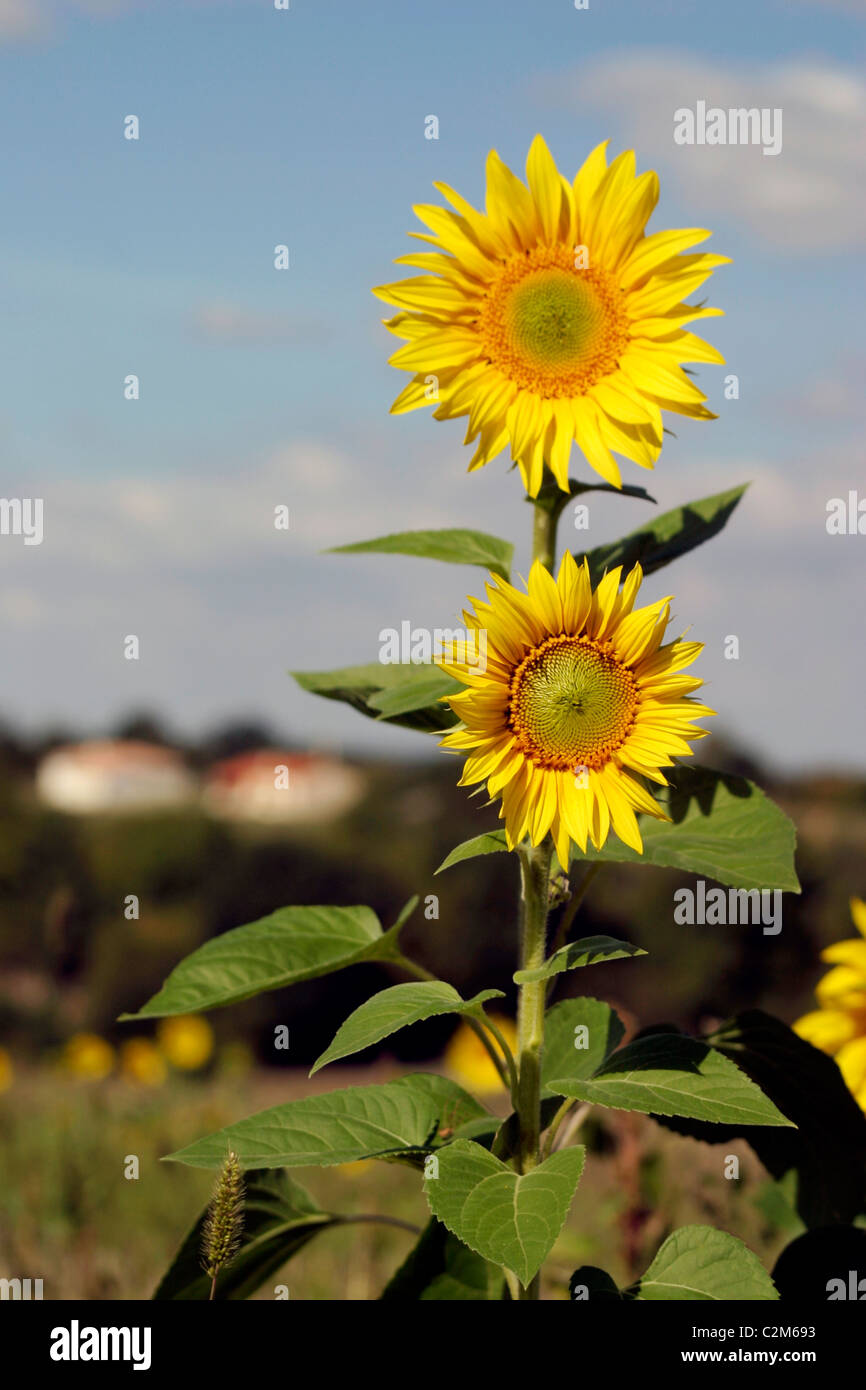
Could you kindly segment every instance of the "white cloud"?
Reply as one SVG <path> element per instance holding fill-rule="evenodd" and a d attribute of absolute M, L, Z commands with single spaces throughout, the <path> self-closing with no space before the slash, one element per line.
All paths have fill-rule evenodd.
<path fill-rule="evenodd" d="M 858 246 L 866 232 L 866 80 L 854 70 L 819 60 L 727 67 L 684 52 L 647 49 L 613 54 L 539 84 L 539 95 L 580 111 L 588 107 L 610 111 L 624 139 L 635 143 L 641 167 L 658 161 L 679 185 L 701 217 L 719 213 L 742 220 L 771 245 L 802 253 Z M 758 145 L 685 146 L 673 143 L 674 111 L 694 107 L 699 100 L 723 109 L 756 107 L 782 110 L 783 146 L 778 156 L 766 156 Z"/>

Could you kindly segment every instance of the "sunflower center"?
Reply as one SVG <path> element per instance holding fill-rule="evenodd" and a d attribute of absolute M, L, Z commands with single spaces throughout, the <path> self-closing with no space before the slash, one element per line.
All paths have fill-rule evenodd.
<path fill-rule="evenodd" d="M 587 637 L 556 636 L 548 639 L 526 656 L 511 678 L 508 723 L 523 752 L 536 764 L 558 770 L 601 767 L 624 741 L 632 725 L 639 698 L 633 673 L 600 645 Z"/>
<path fill-rule="evenodd" d="M 601 378 L 615 371 L 629 337 L 620 292 L 607 272 L 589 267 L 575 268 L 573 248 L 542 246 L 506 261 L 484 300 L 476 325 L 485 357 L 516 385 L 546 397 L 581 395 Z"/>
<path fill-rule="evenodd" d="M 556 269 L 536 271 L 513 288 L 508 300 L 505 316 L 514 350 L 542 370 L 549 367 L 571 367 L 590 355 L 604 321 L 604 309 L 594 288 L 589 282 Z"/>

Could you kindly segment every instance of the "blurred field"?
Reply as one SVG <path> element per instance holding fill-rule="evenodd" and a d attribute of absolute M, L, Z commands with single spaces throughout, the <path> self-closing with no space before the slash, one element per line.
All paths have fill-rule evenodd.
<path fill-rule="evenodd" d="M 80 1083 L 45 1073 L 27 1072 L 0 1100 L 0 1159 L 4 1196 L 0 1227 L 0 1277 L 43 1277 L 45 1298 L 127 1299 L 148 1298 L 212 1189 L 212 1173 L 158 1161 L 162 1155 L 241 1116 L 312 1090 L 304 1074 L 258 1072 L 248 1077 L 199 1082 L 175 1080 L 156 1091 L 117 1082 Z M 570 1218 L 547 1266 L 546 1298 L 566 1298 L 569 1274 L 582 1263 L 604 1263 L 623 1285 L 647 1266 L 660 1241 L 675 1226 L 696 1220 L 732 1231 L 770 1262 L 790 1236 L 775 1220 L 764 1172 L 744 1144 L 708 1147 L 668 1134 L 643 1117 L 608 1113 L 584 1127 L 590 1155 Z M 287 1283 L 292 1298 L 308 1300 L 374 1300 L 412 1245 L 411 1234 L 387 1226 L 363 1223 L 329 1231 L 314 1239 L 258 1296 L 271 1298 L 274 1283 Z M 324 1208 L 348 1214 L 388 1214 L 422 1226 L 427 1216 L 418 1173 L 400 1165 L 370 1163 L 339 1168 L 294 1170 Z M 393 1068 L 333 1070 L 328 1087 L 387 1080 Z M 730 1151 L 742 1159 L 739 1184 L 722 1180 L 724 1157 Z M 139 1156 L 141 1177 L 135 1182 L 124 1178 L 124 1163 L 130 1154 Z"/>
<path fill-rule="evenodd" d="M 514 1011 L 516 867 L 508 856 L 493 855 L 436 877 L 433 871 L 455 844 L 496 824 L 495 813 L 456 788 L 453 764 L 368 764 L 365 800 L 340 822 L 305 829 L 230 827 L 195 810 L 124 818 L 72 817 L 43 809 L 34 798 L 26 764 L 8 760 L 0 786 L 0 1044 L 11 1058 L 13 1082 L 0 1096 L 0 1277 L 42 1277 L 47 1298 L 147 1298 L 210 1193 L 212 1175 L 158 1160 L 188 1141 L 285 1099 L 437 1065 L 454 1024 L 447 1016 L 406 1030 L 348 1072 L 330 1068 L 309 1083 L 305 1072 L 348 1014 L 375 991 L 403 977 L 380 965 L 356 968 L 211 1014 L 218 1059 L 202 1077 L 172 1075 L 153 1088 L 114 1076 L 100 1082 L 77 1081 L 57 1068 L 65 1043 L 81 1030 L 98 1034 L 116 1049 L 129 1037 L 152 1038 L 153 1024 L 117 1024 L 118 1014 L 141 1008 L 176 963 L 205 939 L 290 903 L 369 904 L 388 926 L 410 895 L 437 895 L 438 916 L 416 911 L 403 937 L 406 952 L 467 995 L 488 986 L 505 990 L 504 1012 Z M 673 921 L 673 891 L 693 880 L 677 872 L 608 865 L 593 884 L 580 916 L 578 933 L 625 936 L 650 954 L 560 979 L 559 995 L 588 992 L 616 1006 L 632 1029 L 666 1021 L 697 1032 L 737 1010 L 761 1006 L 789 1023 L 811 1006 L 821 947 L 851 934 L 847 898 L 866 891 L 866 783 L 853 776 L 780 782 L 712 738 L 702 761 L 758 780 L 798 824 L 801 896 L 786 895 L 782 934 L 766 938 L 757 927 L 682 927 Z M 571 1216 L 549 1264 L 547 1297 L 565 1297 L 568 1276 L 579 1263 L 601 1263 L 623 1285 L 642 1271 L 669 1230 L 692 1220 L 729 1229 L 769 1263 L 792 1233 L 758 1163 L 741 1144 L 741 1182 L 723 1180 L 724 1150 L 681 1140 L 639 1117 L 595 1111 L 584 1127 L 591 1155 Z M 374 1299 L 412 1243 L 407 1232 L 365 1223 L 327 1232 L 308 1245 L 283 1276 L 294 1298 Z M 321 1204 L 342 1212 L 394 1214 L 421 1226 L 427 1215 L 417 1173 L 396 1164 L 297 1172 Z M 274 1028 L 289 1027 L 290 1053 L 274 1053 Z M 133 892 L 141 901 L 140 919 L 125 920 L 123 902 Z M 122 1176 L 128 1153 L 142 1160 L 138 1182 Z M 226 1069 L 233 1048 L 247 1057 L 246 1070 Z"/>

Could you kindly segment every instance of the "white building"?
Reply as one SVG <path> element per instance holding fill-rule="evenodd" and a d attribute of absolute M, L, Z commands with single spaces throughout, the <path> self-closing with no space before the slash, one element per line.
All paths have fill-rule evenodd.
<path fill-rule="evenodd" d="M 196 783 L 179 754 L 170 749 L 138 741 L 105 740 L 84 742 L 55 749 L 42 759 L 36 773 L 36 792 L 45 805 L 71 813 L 120 813 L 174 807 L 190 801 L 195 797 Z"/>
<path fill-rule="evenodd" d="M 225 759 L 215 764 L 207 774 L 202 798 L 205 808 L 213 815 L 224 819 L 265 823 L 310 823 L 336 819 L 357 803 L 364 791 L 364 780 L 360 773 L 337 759 L 323 755 L 291 753 L 275 749 L 262 749 Z"/>

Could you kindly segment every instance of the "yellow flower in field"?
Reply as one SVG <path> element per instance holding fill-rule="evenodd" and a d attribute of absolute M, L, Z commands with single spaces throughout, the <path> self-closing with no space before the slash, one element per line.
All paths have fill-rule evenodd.
<path fill-rule="evenodd" d="M 10 1053 L 5 1049 L 0 1046 L 0 1093 L 10 1088 L 12 1084 L 14 1075 L 14 1069 Z"/>
<path fill-rule="evenodd" d="M 138 1037 L 127 1040 L 122 1046 L 120 1056 L 121 1070 L 125 1077 L 135 1082 L 149 1086 L 159 1086 L 166 1080 L 167 1070 L 165 1061 L 156 1045 L 147 1038 Z"/>
<path fill-rule="evenodd" d="M 63 1065 L 76 1077 L 84 1079 L 100 1080 L 109 1075 L 113 1069 L 115 1059 L 114 1050 L 110 1044 L 98 1035 L 84 1032 L 74 1035 L 65 1044 L 62 1055 Z"/>
<path fill-rule="evenodd" d="M 160 1020 L 157 1026 L 157 1039 L 160 1050 L 171 1066 L 181 1070 L 195 1071 L 204 1066 L 212 1055 L 214 1046 L 214 1035 L 210 1024 L 202 1017 L 195 1015 L 183 1015 Z"/>
<path fill-rule="evenodd" d="M 461 1021 L 448 1043 L 444 1056 L 445 1068 L 464 1086 L 477 1094 L 494 1093 L 504 1089 L 503 1082 L 482 1042 L 466 1022 Z M 491 1020 L 502 1034 L 514 1054 L 517 1046 L 517 1028 L 509 1017 L 490 1014 Z M 494 1041 L 493 1046 L 499 1048 Z"/>
<path fill-rule="evenodd" d="M 445 184 L 434 185 L 454 210 L 426 204 L 413 209 L 433 234 L 412 234 L 437 249 L 399 257 L 396 263 L 421 269 L 423 274 L 376 288 L 373 293 L 401 311 L 385 324 L 404 344 L 390 360 L 413 375 L 391 408 L 397 414 L 436 402 L 435 419 L 469 416 L 465 442 L 478 441 L 469 469 L 481 468 L 508 444 L 531 496 L 538 495 L 545 462 L 567 492 L 570 451 L 575 441 L 594 470 L 618 488 L 622 481 L 612 451 L 651 469 L 662 447 L 662 409 L 699 419 L 713 419 L 704 396 L 680 365 L 685 362 L 723 363 L 718 351 L 684 327 L 690 321 L 720 314 L 721 310 L 684 303 L 728 257 L 688 251 L 711 235 L 704 229 L 644 232 L 660 191 L 653 171 L 636 176 L 634 151 L 623 152 L 608 167 L 605 142 L 591 153 L 571 183 L 560 174 L 540 134 L 528 151 L 526 187 L 491 150 L 487 164 L 486 214 L 477 211 Z"/>
<path fill-rule="evenodd" d="M 850 904 L 852 918 L 861 938 L 851 938 L 831 945 L 821 952 L 821 959 L 833 967 L 815 987 L 819 1008 L 803 1016 L 793 1025 L 794 1031 L 817 1048 L 835 1057 L 845 1081 L 861 1108 L 866 1110 L 866 901 L 852 897 Z"/>
<path fill-rule="evenodd" d="M 500 797 L 508 847 L 513 848 L 527 836 L 535 846 L 551 831 L 561 866 L 567 867 L 570 839 L 585 850 L 588 838 L 599 849 L 612 829 L 628 846 L 643 852 L 635 812 L 669 819 L 642 783 L 645 778 L 666 786 L 662 769 L 673 765 L 673 755 L 691 753 L 688 740 L 706 735 L 692 720 L 715 712 L 688 697 L 703 681 L 679 673 L 697 657 L 703 644 L 678 640 L 661 645 L 670 614 L 669 598 L 634 610 L 643 571 L 635 565 L 620 588 L 621 567 L 608 573 L 593 592 L 588 568 L 565 553 L 556 579 L 536 560 L 524 594 L 499 577 L 487 586 L 488 604 L 473 598 L 476 613 L 466 612 L 467 641 L 452 644 L 437 664 L 469 688 L 446 699 L 463 723 L 443 738 L 443 746 L 468 753 L 460 785 L 486 782 L 491 797 Z"/>

